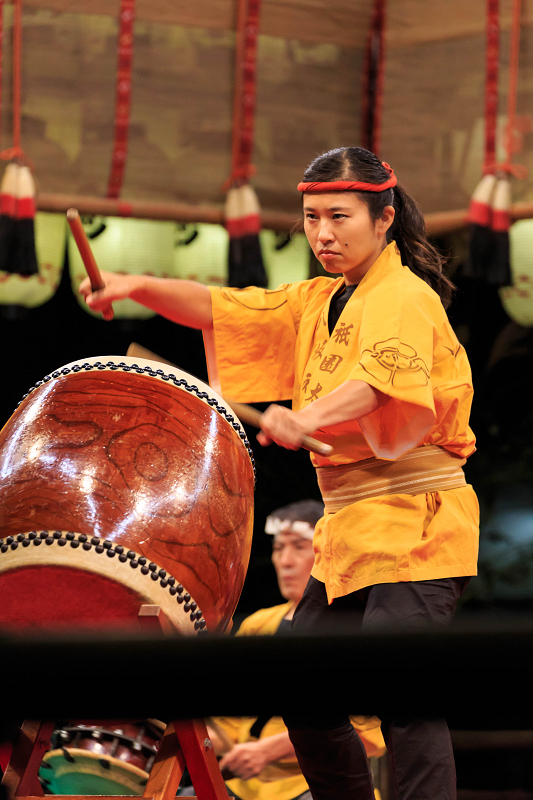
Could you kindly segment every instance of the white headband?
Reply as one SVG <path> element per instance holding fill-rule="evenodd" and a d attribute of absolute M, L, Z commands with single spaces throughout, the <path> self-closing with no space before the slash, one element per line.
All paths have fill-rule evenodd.
<path fill-rule="evenodd" d="M 305 539 L 312 540 L 314 535 L 314 527 L 307 522 L 299 520 L 294 521 L 283 519 L 273 516 L 269 516 L 266 520 L 265 533 L 270 534 L 275 536 L 282 532 L 292 532 L 300 536 Z"/>

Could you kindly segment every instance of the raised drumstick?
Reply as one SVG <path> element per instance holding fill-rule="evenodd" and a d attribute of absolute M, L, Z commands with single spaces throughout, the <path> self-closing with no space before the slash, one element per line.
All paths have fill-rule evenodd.
<path fill-rule="evenodd" d="M 93 254 L 87 237 L 82 225 L 78 210 L 74 208 L 69 208 L 66 214 L 69 225 L 77 245 L 85 268 L 91 284 L 91 288 L 93 292 L 104 288 L 105 286 Z M 102 310 L 103 319 L 110 321 L 114 315 L 111 304 Z"/>
<path fill-rule="evenodd" d="M 261 413 L 251 406 L 246 404 L 238 403 L 225 397 L 225 401 L 235 413 L 240 420 L 255 427 L 260 428 Z M 149 350 L 134 342 L 128 346 L 127 355 L 161 362 L 171 366 L 176 366 Z M 303 439 L 301 446 L 313 453 L 327 457 L 332 451 L 332 447 L 313 438 L 306 435 Z"/>

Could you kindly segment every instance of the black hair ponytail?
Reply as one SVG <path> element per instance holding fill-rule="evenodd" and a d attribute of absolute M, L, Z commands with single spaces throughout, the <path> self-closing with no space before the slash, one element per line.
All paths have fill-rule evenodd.
<path fill-rule="evenodd" d="M 367 205 L 371 218 L 376 220 L 381 217 L 387 205 L 395 208 L 395 219 L 387 234 L 387 242 L 395 240 L 400 252 L 402 263 L 432 287 L 439 296 L 445 309 L 449 306 L 455 286 L 442 272 L 444 259 L 428 240 L 423 215 L 417 203 L 399 183 L 394 188 L 379 192 L 357 192 L 360 199 Z M 330 151 L 316 158 L 304 173 L 304 181 L 358 180 L 378 184 L 388 180 L 389 174 L 377 157 L 369 151 L 359 147 L 345 147 Z"/>

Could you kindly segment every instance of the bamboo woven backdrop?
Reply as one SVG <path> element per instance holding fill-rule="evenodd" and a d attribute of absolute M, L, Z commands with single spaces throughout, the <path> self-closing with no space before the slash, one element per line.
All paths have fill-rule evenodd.
<path fill-rule="evenodd" d="M 222 204 L 221 186 L 230 170 L 235 8 L 234 0 L 210 0 L 198 5 L 179 0 L 138 0 L 136 9 L 131 120 L 128 159 L 122 195 L 123 199 L 214 205 Z M 480 174 L 482 156 L 485 25 L 485 0 L 447 0 L 389 0 L 382 139 L 382 154 L 419 201 L 425 213 L 465 208 Z M 341 0 L 332 8 L 328 0 L 263 0 L 259 43 L 254 185 L 264 210 L 299 212 L 295 186 L 305 165 L 318 153 L 335 146 L 359 142 L 363 53 L 372 5 L 371 0 Z M 113 141 L 118 1 L 110 0 L 24 0 L 22 92 L 22 145 L 34 163 L 39 192 L 105 197 Z M 527 5 L 523 17 L 518 104 L 519 116 L 533 107 L 533 8 Z M 2 147 L 10 145 L 11 54 L 10 33 L 12 6 L 5 4 Z M 511 0 L 502 0 L 501 121 L 504 125 L 507 45 Z M 523 151 L 515 159 L 533 169 L 533 136 L 524 117 Z M 514 200 L 533 200 L 530 181 L 515 185 Z"/>

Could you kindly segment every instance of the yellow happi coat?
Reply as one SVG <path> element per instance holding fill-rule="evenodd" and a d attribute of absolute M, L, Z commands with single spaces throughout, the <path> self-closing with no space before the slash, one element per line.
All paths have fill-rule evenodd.
<path fill-rule="evenodd" d="M 365 275 L 345 307 L 330 337 L 327 327 L 330 301 L 345 281 L 324 277 L 282 286 L 272 292 L 254 287 L 241 290 L 211 288 L 217 362 L 223 394 L 242 402 L 278 401 L 292 397 L 294 410 L 299 410 L 349 380 L 362 380 L 390 397 L 379 409 L 358 421 L 352 420 L 312 434 L 334 448 L 329 458 L 312 455 L 314 466 L 349 464 L 373 457 L 394 460 L 412 448 L 428 444 L 439 445 L 465 458 L 475 450 L 475 438 L 468 424 L 473 391 L 468 360 L 451 327 L 438 295 L 402 263 L 395 242 L 389 244 Z M 315 561 L 312 575 L 326 585 L 329 601 L 372 584 L 476 575 L 479 519 L 477 499 L 470 485 L 465 487 L 416 495 L 398 494 L 365 499 L 326 515 L 317 525 L 314 539 Z"/>

